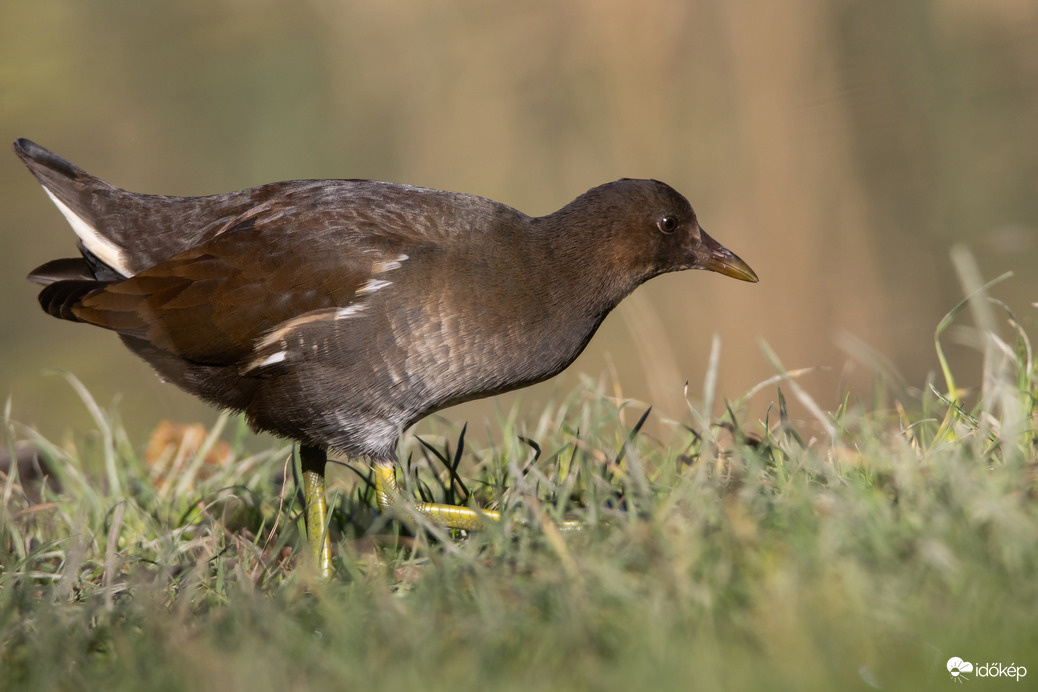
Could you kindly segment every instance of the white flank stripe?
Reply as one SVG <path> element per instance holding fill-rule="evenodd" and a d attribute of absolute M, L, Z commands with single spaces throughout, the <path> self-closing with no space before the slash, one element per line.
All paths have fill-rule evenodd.
<path fill-rule="evenodd" d="M 252 361 L 244 370 L 246 373 L 256 369 L 262 368 L 282 362 L 287 359 L 287 351 L 280 351 L 269 356 L 260 361 Z"/>
<path fill-rule="evenodd" d="M 391 284 L 393 282 L 374 279 L 369 279 L 357 292 L 358 295 L 365 295 L 373 293 Z"/>
<path fill-rule="evenodd" d="M 49 190 L 45 188 L 43 189 L 65 217 L 87 250 L 107 265 L 126 277 L 132 276 L 133 272 L 128 265 L 124 250 L 102 235 L 92 226 L 74 212 Z"/>
<path fill-rule="evenodd" d="M 287 351 L 280 351 L 269 356 L 259 363 L 258 367 L 263 367 L 284 361 L 287 357 Z"/>
<path fill-rule="evenodd" d="M 337 320 L 350 318 L 362 312 L 366 307 L 362 304 L 354 304 L 338 309 L 335 314 L 335 319 Z"/>
<path fill-rule="evenodd" d="M 395 259 L 384 262 L 378 262 L 373 265 L 373 274 L 378 274 L 394 270 L 400 268 L 403 262 L 408 259 L 408 255 L 402 253 L 397 257 Z"/>

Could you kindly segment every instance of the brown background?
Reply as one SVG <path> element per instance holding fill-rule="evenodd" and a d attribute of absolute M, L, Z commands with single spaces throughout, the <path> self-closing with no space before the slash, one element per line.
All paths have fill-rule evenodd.
<path fill-rule="evenodd" d="M 682 386 L 698 401 L 713 334 L 722 340 L 720 394 L 733 399 L 774 373 L 758 344 L 767 341 L 787 367 L 821 367 L 801 381 L 824 408 L 836 407 L 846 390 L 867 396 L 873 373 L 841 345 L 857 339 L 887 358 L 917 388 L 936 367 L 932 333 L 938 321 L 963 295 L 948 255 L 956 242 L 970 248 L 987 279 L 1012 269 L 1016 276 L 995 290 L 1031 327 L 1036 317 L 1038 240 L 1038 5 L 1030 0 L 650 2 L 295 2 L 216 0 L 161 3 L 79 0 L 6 0 L 0 8 L 0 131 L 7 140 L 28 136 L 117 185 L 144 192 L 205 195 L 293 177 L 361 177 L 391 180 L 488 196 L 532 214 L 549 213 L 593 185 L 623 176 L 661 178 L 689 196 L 709 232 L 747 260 L 762 278 L 756 286 L 698 272 L 662 277 L 644 286 L 609 318 L 582 358 L 562 377 L 521 395 L 519 418 L 534 421 L 546 401 L 576 388 L 582 373 L 656 406 L 661 418 L 689 419 Z M 0 393 L 11 398 L 12 417 L 55 436 L 90 425 L 69 386 L 45 371 L 55 368 L 74 372 L 105 407 L 115 400 L 136 444 L 160 418 L 212 421 L 215 413 L 158 380 L 108 333 L 47 318 L 39 310 L 26 271 L 73 250 L 73 234 L 12 153 L 0 157 L 3 308 L 0 314 Z M 478 430 L 514 397 L 447 412 Z M 962 384 L 975 385 L 979 356 L 967 345 L 951 348 Z M 751 400 L 752 415 L 761 416 L 776 394 L 770 386 Z"/>

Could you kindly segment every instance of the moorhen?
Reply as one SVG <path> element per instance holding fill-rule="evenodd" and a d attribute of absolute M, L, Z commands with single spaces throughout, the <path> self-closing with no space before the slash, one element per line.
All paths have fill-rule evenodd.
<path fill-rule="evenodd" d="M 80 257 L 48 261 L 28 276 L 43 287 L 39 303 L 52 316 L 111 329 L 167 380 L 217 406 L 243 412 L 252 426 L 299 442 L 308 540 L 322 575 L 331 574 L 323 475 L 329 448 L 369 462 L 375 471 L 378 503 L 382 510 L 398 502 L 394 470 L 396 442 L 404 429 L 437 409 L 530 385 L 554 376 L 575 360 L 608 313 L 640 284 L 664 272 L 703 268 L 745 281 L 758 281 L 750 266 L 703 231 L 689 202 L 671 187 L 655 180 L 622 179 L 593 188 L 553 214 L 535 218 L 483 197 L 370 180 L 303 180 L 274 183 L 236 192 L 196 198 L 140 194 L 113 187 L 31 141 L 19 138 L 13 147 L 79 236 Z M 496 513 L 420 502 L 410 507 L 447 527 L 476 528 Z"/>

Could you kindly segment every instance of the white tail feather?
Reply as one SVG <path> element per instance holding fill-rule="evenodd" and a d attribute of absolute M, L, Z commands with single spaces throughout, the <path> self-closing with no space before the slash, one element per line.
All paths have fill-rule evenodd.
<path fill-rule="evenodd" d="M 86 249 L 104 263 L 124 276 L 129 277 L 134 273 L 128 264 L 125 250 L 102 235 L 92 226 L 74 212 L 48 189 L 44 188 L 47 194 L 68 221 Z"/>

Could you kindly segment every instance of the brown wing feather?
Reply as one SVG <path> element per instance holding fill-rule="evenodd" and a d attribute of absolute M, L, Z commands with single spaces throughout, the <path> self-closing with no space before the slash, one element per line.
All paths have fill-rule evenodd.
<path fill-rule="evenodd" d="M 383 253 L 367 248 L 340 243 L 332 251 L 325 243 L 290 241 L 291 231 L 275 225 L 228 232 L 205 244 L 182 253 L 128 279 L 104 286 L 88 293 L 70 310 L 77 318 L 145 341 L 195 363 L 233 365 L 248 357 L 257 340 L 283 323 L 311 312 L 349 305 L 358 298 L 357 291 L 367 282 Z"/>
<path fill-rule="evenodd" d="M 40 281 L 56 280 L 41 292 L 40 301 L 51 314 L 115 330 L 127 338 L 151 344 L 162 351 L 197 364 L 238 367 L 242 372 L 255 372 L 302 355 L 303 331 L 311 333 L 317 320 L 342 320 L 363 315 L 368 296 L 412 269 L 408 257 L 447 250 L 460 235 L 483 232 L 483 226 L 472 230 L 459 223 L 444 226 L 442 218 L 482 218 L 479 213 L 518 213 L 481 198 L 371 181 L 296 181 L 231 194 L 238 201 L 249 199 L 256 203 L 208 225 L 203 238 L 126 279 L 86 264 L 98 281 L 69 281 L 85 275 L 81 265 L 46 265 L 40 269 Z M 157 241 L 180 232 L 163 213 L 137 218 L 136 236 L 155 236 Z M 223 212 L 234 206 L 222 197 L 208 199 Z"/>

